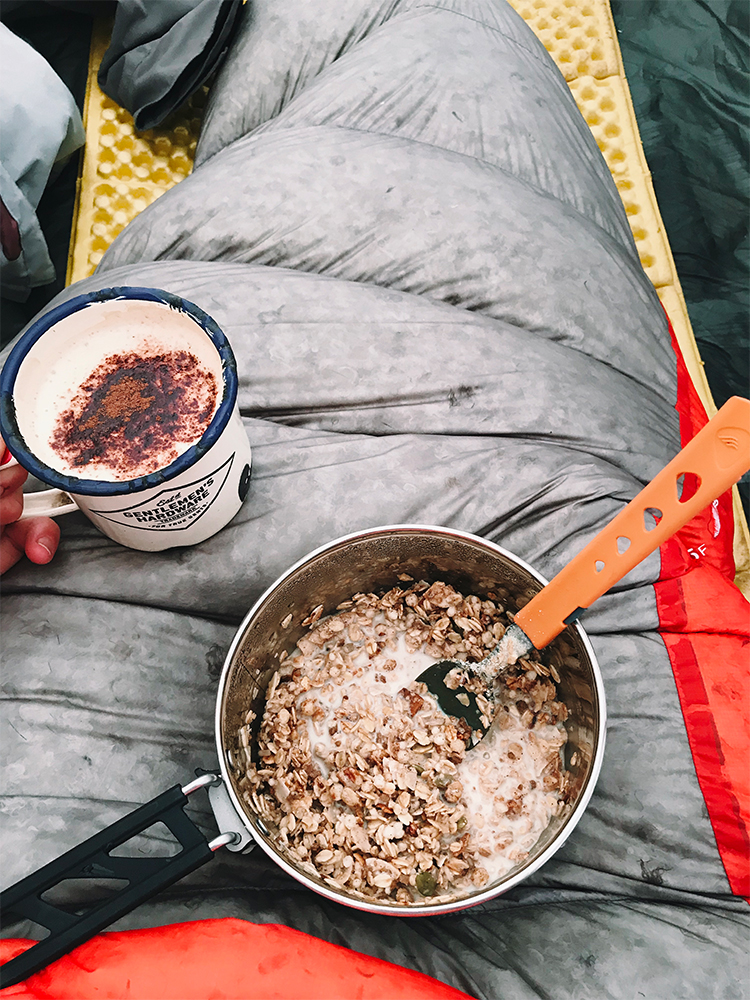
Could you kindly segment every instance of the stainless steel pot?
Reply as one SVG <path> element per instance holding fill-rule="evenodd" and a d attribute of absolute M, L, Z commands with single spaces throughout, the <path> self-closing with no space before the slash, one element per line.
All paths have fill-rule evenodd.
<path fill-rule="evenodd" d="M 600 771 L 605 741 L 605 696 L 600 672 L 588 638 L 579 624 L 572 625 L 547 649 L 559 672 L 558 697 L 568 708 L 565 763 L 570 779 L 570 793 L 564 809 L 550 823 L 525 861 L 491 884 L 449 902 L 406 905 L 393 902 L 371 902 L 336 889 L 292 864 L 275 845 L 274 832 L 249 808 L 239 792 L 238 733 L 249 707 L 261 718 L 266 687 L 284 653 L 290 653 L 305 630 L 301 622 L 315 605 L 323 604 L 326 615 L 355 593 L 391 589 L 400 573 L 431 582 L 442 579 L 463 592 L 481 595 L 504 587 L 512 595 L 530 597 L 547 583 L 535 570 L 509 552 L 481 538 L 440 526 L 398 525 L 370 529 L 340 538 L 312 552 L 282 575 L 254 605 L 239 628 L 226 657 L 217 695 L 215 724 L 219 771 L 206 773 L 184 786 L 175 786 L 1 894 L 3 920 L 22 915 L 50 929 L 50 936 L 2 967 L 0 982 L 3 987 L 18 983 L 95 934 L 151 896 L 208 861 L 219 847 L 245 853 L 258 844 L 281 868 L 315 892 L 344 905 L 379 914 L 409 916 L 444 914 L 481 903 L 512 888 L 550 859 L 570 835 L 583 814 Z M 128 886 L 79 917 L 40 900 L 41 895 L 59 883 L 72 878 L 112 878 L 126 881 Z M 166 858 L 112 857 L 112 851 L 157 821 L 164 823 L 183 846 L 179 854 Z M 205 786 L 221 834 L 210 843 L 183 811 L 189 794 Z M 556 647 L 562 639 L 573 652 L 565 657 Z M 292 614 L 292 622 L 285 629 L 282 623 Z"/>
<path fill-rule="evenodd" d="M 215 722 L 217 751 L 224 785 L 245 829 L 269 856 L 287 872 L 314 891 L 344 905 L 380 914 L 406 916 L 444 914 L 483 902 L 512 888 L 549 860 L 571 834 L 591 797 L 601 766 L 604 749 L 606 715 L 604 689 L 596 658 L 584 630 L 578 625 L 569 626 L 561 638 L 574 650 L 564 666 L 554 641 L 547 650 L 559 664 L 558 698 L 569 708 L 565 762 L 571 781 L 571 795 L 562 813 L 554 818 L 526 859 L 499 880 L 451 902 L 406 905 L 394 902 L 370 902 L 335 888 L 292 864 L 276 846 L 273 830 L 245 803 L 237 784 L 244 771 L 237 766 L 242 757 L 237 735 L 249 707 L 261 718 L 265 689 L 283 652 L 290 653 L 307 628 L 300 624 L 315 605 L 323 604 L 325 615 L 356 593 L 391 589 L 402 573 L 431 582 L 442 579 L 463 592 L 483 595 L 504 586 L 513 594 L 532 596 L 548 581 L 515 555 L 484 539 L 440 526 L 398 525 L 370 529 L 340 538 L 312 552 L 282 575 L 255 604 L 239 628 L 228 653 L 219 684 Z M 285 629 L 281 624 L 291 612 L 294 621 Z"/>

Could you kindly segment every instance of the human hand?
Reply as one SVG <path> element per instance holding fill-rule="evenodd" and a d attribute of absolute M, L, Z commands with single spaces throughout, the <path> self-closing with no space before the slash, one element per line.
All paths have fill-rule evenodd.
<path fill-rule="evenodd" d="M 37 517 L 22 521 L 18 521 L 23 509 L 22 487 L 29 474 L 20 465 L 4 468 L 1 463 L 6 456 L 6 446 L 0 438 L 0 575 L 15 564 L 24 554 L 35 564 L 47 564 L 53 557 L 59 543 L 60 531 L 58 525 L 49 517 Z"/>

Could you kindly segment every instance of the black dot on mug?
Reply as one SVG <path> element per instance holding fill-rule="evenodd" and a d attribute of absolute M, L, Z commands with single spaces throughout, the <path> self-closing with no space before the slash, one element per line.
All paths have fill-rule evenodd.
<path fill-rule="evenodd" d="M 246 464 L 244 468 L 239 481 L 238 492 L 241 502 L 244 502 L 245 499 L 249 490 L 251 470 L 249 464 Z"/>

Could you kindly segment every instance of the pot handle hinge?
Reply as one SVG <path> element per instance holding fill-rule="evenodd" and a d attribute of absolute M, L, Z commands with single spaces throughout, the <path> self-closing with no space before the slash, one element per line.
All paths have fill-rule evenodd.
<path fill-rule="evenodd" d="M 220 775 L 207 773 L 183 787 L 176 785 L 24 879 L 0 894 L 0 915 L 4 924 L 12 917 L 29 919 L 47 929 L 50 935 L 0 967 L 0 989 L 15 985 L 75 948 L 154 895 L 207 862 L 221 846 L 234 846 L 238 835 L 233 831 L 223 833 L 210 842 L 184 811 L 188 795 L 197 789 L 221 783 Z M 104 879 L 122 880 L 125 885 L 104 901 L 93 905 L 81 913 L 71 912 L 43 899 L 43 894 L 68 879 Z M 167 857 L 112 857 L 111 852 L 157 822 L 162 822 L 183 848 L 178 854 Z"/>
<path fill-rule="evenodd" d="M 207 784 L 209 803 L 215 818 L 218 830 L 225 831 L 221 837 L 232 837 L 220 846 L 226 846 L 229 851 L 237 853 L 249 853 L 256 845 L 256 841 L 242 821 L 228 794 L 227 788 L 219 773 L 196 769 L 196 773 L 200 775 L 196 782 L 210 775 L 212 780 Z"/>

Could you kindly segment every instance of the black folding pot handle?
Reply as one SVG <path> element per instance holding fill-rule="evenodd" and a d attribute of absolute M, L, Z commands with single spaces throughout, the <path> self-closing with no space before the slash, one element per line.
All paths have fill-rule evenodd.
<path fill-rule="evenodd" d="M 183 787 L 176 785 L 0 894 L 0 919 L 5 924 L 11 916 L 31 919 L 51 931 L 47 937 L 0 967 L 0 989 L 15 985 L 75 948 L 158 892 L 209 861 L 217 849 L 238 839 L 237 833 L 222 834 L 209 843 L 201 831 L 183 811 L 191 792 L 221 780 L 217 774 L 207 773 Z M 41 899 L 43 893 L 66 880 L 108 878 L 125 880 L 128 884 L 106 900 L 89 908 L 81 915 L 69 912 Z M 111 857 L 110 852 L 155 823 L 163 822 L 183 847 L 177 855 L 163 858 Z"/>

